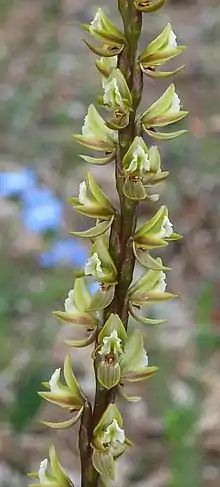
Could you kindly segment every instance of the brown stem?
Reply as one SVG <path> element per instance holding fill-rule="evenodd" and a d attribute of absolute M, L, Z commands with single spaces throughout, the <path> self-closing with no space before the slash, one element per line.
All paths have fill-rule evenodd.
<path fill-rule="evenodd" d="M 142 21 L 142 14 L 135 9 L 133 0 L 118 0 L 118 8 L 123 20 L 126 43 L 125 47 L 118 60 L 118 67 L 123 73 L 132 94 L 133 105 L 129 123 L 127 127 L 119 131 L 119 141 L 116 159 L 116 184 L 120 202 L 120 215 L 117 215 L 112 226 L 109 249 L 118 271 L 118 282 L 115 292 L 115 296 L 111 304 L 103 313 L 103 322 L 97 331 L 97 336 L 109 315 L 113 312 L 118 313 L 127 329 L 128 313 L 126 299 L 127 291 L 132 279 L 135 261 L 132 248 L 132 242 L 131 237 L 134 231 L 136 224 L 136 219 L 135 215 L 136 211 L 137 203 L 127 199 L 123 194 L 123 179 L 121 173 L 122 160 L 124 155 L 128 149 L 136 134 L 136 126 L 135 121 L 136 115 L 136 111 L 141 99 L 143 86 L 142 73 L 136 60 L 137 46 L 141 31 Z M 92 430 L 102 416 L 105 410 L 110 403 L 115 401 L 115 387 L 109 391 L 101 387 L 98 381 L 96 371 L 97 365 L 96 360 L 94 364 L 96 379 L 96 392 L 93 412 L 92 425 Z M 81 487 L 97 487 L 99 476 L 93 467 L 91 458 L 92 452 L 87 440 L 85 453 L 82 458 L 82 470 L 86 467 L 86 471 L 82 475 L 82 480 Z"/>

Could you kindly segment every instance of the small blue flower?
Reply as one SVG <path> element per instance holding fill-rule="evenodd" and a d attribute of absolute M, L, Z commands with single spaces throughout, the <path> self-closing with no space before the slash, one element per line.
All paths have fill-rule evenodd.
<path fill-rule="evenodd" d="M 54 231 L 60 228 L 63 216 L 63 203 L 56 198 L 52 196 L 49 200 L 39 204 L 34 205 L 34 201 L 31 206 L 23 209 L 21 215 L 24 225 L 29 231 L 37 233 L 42 233 L 53 230 Z"/>
<path fill-rule="evenodd" d="M 36 187 L 34 188 L 27 188 L 27 189 L 22 195 L 22 201 L 25 206 L 29 208 L 31 207 L 35 207 L 38 205 L 43 205 L 46 203 L 50 203 L 54 198 L 52 191 L 48 188 L 44 187 Z"/>
<path fill-rule="evenodd" d="M 45 267 L 55 267 L 59 265 L 72 265 L 75 267 L 80 267 L 84 266 L 85 262 L 88 257 L 88 253 L 87 248 L 75 242 L 73 238 L 65 238 L 57 241 L 47 250 L 43 252 L 39 255 L 38 260 L 40 266 Z"/>
<path fill-rule="evenodd" d="M 0 197 L 7 197 L 20 196 L 25 190 L 33 188 L 36 183 L 36 175 L 34 169 L 23 169 L 16 172 L 0 172 Z"/>

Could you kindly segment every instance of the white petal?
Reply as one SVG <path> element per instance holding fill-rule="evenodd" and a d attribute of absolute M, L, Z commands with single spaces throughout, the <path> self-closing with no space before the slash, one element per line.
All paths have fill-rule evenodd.
<path fill-rule="evenodd" d="M 79 194 L 78 198 L 80 203 L 86 206 L 91 206 L 91 202 L 88 197 L 86 182 L 84 180 L 79 186 Z"/>
<path fill-rule="evenodd" d="M 138 170 L 141 174 L 146 172 L 149 171 L 150 171 L 150 162 L 148 154 L 140 145 L 133 153 L 133 158 L 127 170 L 127 171 L 131 173 Z"/>
<path fill-rule="evenodd" d="M 101 30 L 103 26 L 102 25 L 102 10 L 103 9 L 99 8 L 96 13 L 94 18 L 90 24 L 90 29 L 89 27 L 90 33 L 93 33 L 94 29 L 97 30 Z"/>
<path fill-rule="evenodd" d="M 172 29 L 171 29 L 168 40 L 168 48 L 171 49 L 175 49 L 173 48 L 177 47 L 177 43 L 176 40 L 177 36 L 176 35 L 173 31 Z"/>
<path fill-rule="evenodd" d="M 161 228 L 161 229 L 158 235 L 161 238 L 166 238 L 170 237 L 173 233 L 173 225 L 170 221 L 167 215 L 165 215 L 164 218 Z"/>
<path fill-rule="evenodd" d="M 38 477 L 39 477 L 40 484 L 47 483 L 48 481 L 47 476 L 46 478 L 46 473 L 48 465 L 48 460 L 46 457 L 45 459 L 41 461 L 38 473 Z"/>
<path fill-rule="evenodd" d="M 164 293 L 166 289 L 167 284 L 166 283 L 166 275 L 165 273 L 161 271 L 160 274 L 160 275 L 157 286 L 156 285 L 156 290 L 153 292 L 160 293 Z"/>
<path fill-rule="evenodd" d="M 106 355 L 110 353 L 114 353 L 116 355 L 117 353 L 122 354 L 123 352 L 121 346 L 121 340 L 118 336 L 118 334 L 116 330 L 113 330 L 109 337 L 107 336 L 103 338 L 103 345 L 100 350 L 99 353 L 101 355 Z"/>
<path fill-rule="evenodd" d="M 115 78 L 114 78 L 106 84 L 104 88 L 104 93 L 103 100 L 105 104 L 110 106 L 115 107 L 116 105 L 120 106 L 124 104 L 123 103 L 121 95 L 118 87 L 117 82 Z"/>
<path fill-rule="evenodd" d="M 181 101 L 178 95 L 176 94 L 178 93 L 174 93 L 173 95 L 171 107 L 169 111 L 171 113 L 179 113 L 180 111 L 180 105 Z"/>
<path fill-rule="evenodd" d="M 145 349 L 143 349 L 143 352 L 140 363 L 139 362 L 138 367 L 147 367 L 148 365 L 148 357 L 147 353 Z"/>
<path fill-rule="evenodd" d="M 60 378 L 61 368 L 57 368 L 52 375 L 50 380 L 49 383 L 51 392 L 56 393 L 60 392 L 59 382 Z"/>
<path fill-rule="evenodd" d="M 92 275 L 95 277 L 101 278 L 103 274 L 103 272 L 101 266 L 101 262 L 97 253 L 94 253 L 87 261 L 85 265 L 84 272 L 85 270 L 85 275 Z"/>
<path fill-rule="evenodd" d="M 79 311 L 75 304 L 74 297 L 74 291 L 75 290 L 71 289 L 68 294 L 68 299 L 67 297 L 64 303 L 64 306 L 65 310 L 68 314 L 73 315 Z"/>
<path fill-rule="evenodd" d="M 106 430 L 103 435 L 102 440 L 102 441 L 110 446 L 114 446 L 117 442 L 117 441 L 123 444 L 125 441 L 125 434 L 123 429 L 119 427 L 118 423 L 116 419 L 113 419 L 112 423 L 106 428 Z"/>

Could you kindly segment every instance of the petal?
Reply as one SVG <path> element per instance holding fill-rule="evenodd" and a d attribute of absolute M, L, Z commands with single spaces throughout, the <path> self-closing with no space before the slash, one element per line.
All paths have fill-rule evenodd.
<path fill-rule="evenodd" d="M 134 310 L 134 309 L 130 304 L 129 309 L 129 311 L 132 317 L 138 322 L 145 325 L 158 325 L 163 323 L 167 321 L 168 320 L 160 319 L 155 319 L 147 318 L 137 314 Z"/>
<path fill-rule="evenodd" d="M 108 306 L 112 301 L 114 297 L 115 290 L 115 286 L 111 285 L 106 288 L 107 289 L 101 290 L 101 289 L 96 292 L 93 296 L 91 300 L 91 302 L 88 308 L 86 309 L 89 311 L 95 311 L 102 310 Z"/>
<path fill-rule="evenodd" d="M 54 311 L 53 314 L 54 316 L 63 322 L 72 325 L 80 325 L 88 327 L 93 327 L 97 325 L 97 319 L 93 316 L 91 314 L 87 314 L 75 315 L 73 316 L 63 311 Z"/>
<path fill-rule="evenodd" d="M 77 381 L 73 372 L 71 363 L 71 359 L 70 355 L 67 355 L 64 362 L 64 377 L 67 384 L 74 396 L 78 397 L 79 401 L 83 405 L 85 401 L 81 390 L 78 381 Z"/>
<path fill-rule="evenodd" d="M 157 367 L 151 366 L 153 367 L 147 367 L 146 370 L 143 370 L 143 368 L 140 372 L 138 371 L 134 372 L 130 372 L 130 373 L 125 375 L 125 380 L 128 382 L 137 382 L 149 379 L 150 378 L 160 369 Z"/>
<path fill-rule="evenodd" d="M 158 271 L 163 270 L 171 270 L 171 268 L 169 267 L 163 266 L 158 260 L 151 257 L 149 253 L 145 250 L 138 248 L 137 249 L 134 241 L 133 243 L 133 247 L 135 256 L 139 263 L 143 266 L 149 269 L 158 270 Z"/>
<path fill-rule="evenodd" d="M 67 484 L 69 487 L 72 485 L 70 480 L 66 474 L 65 473 L 59 462 L 57 457 L 56 452 L 54 445 L 51 445 L 49 452 L 50 461 L 51 465 L 51 469 L 54 476 L 60 485 L 67 487 Z"/>
<path fill-rule="evenodd" d="M 186 133 L 188 131 L 185 129 L 173 132 L 169 132 L 165 133 L 161 132 L 155 132 L 145 127 L 143 123 L 143 128 L 146 133 L 151 137 L 157 140 L 170 140 L 175 138 Z"/>
<path fill-rule="evenodd" d="M 161 71 L 153 71 L 149 69 L 146 66 L 146 68 L 142 65 L 141 64 L 141 69 L 144 74 L 151 78 L 156 79 L 160 79 L 167 78 L 173 76 L 181 71 L 186 67 L 186 65 L 182 65 L 182 66 L 172 71 L 163 72 Z"/>
<path fill-rule="evenodd" d="M 76 424 L 80 418 L 83 410 L 83 408 L 79 410 L 79 411 L 74 417 L 68 420 L 59 422 L 55 422 L 41 421 L 41 423 L 51 428 L 56 429 L 67 429 L 72 426 Z"/>
<path fill-rule="evenodd" d="M 88 346 L 94 342 L 96 337 L 96 328 L 87 338 L 80 340 L 65 340 L 65 343 L 70 346 L 72 347 L 79 348 L 83 348 Z"/>
<path fill-rule="evenodd" d="M 117 46 L 115 45 L 114 47 L 112 46 L 111 45 L 112 49 L 105 49 L 96 47 L 91 44 L 91 43 L 84 39 L 84 42 L 89 49 L 95 54 L 102 57 L 111 57 L 115 55 L 119 55 L 122 51 L 124 49 L 124 45 Z"/>
<path fill-rule="evenodd" d="M 72 232 L 70 232 L 70 234 L 81 238 L 90 238 L 88 239 L 96 238 L 104 234 L 109 229 L 113 222 L 114 217 L 111 218 L 111 219 L 97 224 L 96 226 L 84 231 L 80 232 L 76 231 Z"/>
<path fill-rule="evenodd" d="M 92 164 L 99 165 L 105 165 L 109 163 L 114 160 L 115 156 L 115 152 L 113 150 L 108 156 L 101 158 L 96 158 L 80 154 L 78 155 L 84 160 Z"/>

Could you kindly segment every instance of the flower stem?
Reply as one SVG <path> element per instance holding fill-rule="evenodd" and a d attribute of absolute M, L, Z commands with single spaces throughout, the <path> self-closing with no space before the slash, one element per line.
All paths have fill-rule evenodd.
<path fill-rule="evenodd" d="M 112 226 L 109 249 L 118 271 L 118 283 L 116 287 L 114 300 L 104 312 L 103 321 L 97 332 L 97 336 L 109 315 L 113 312 L 118 314 L 127 329 L 128 313 L 126 298 L 127 290 L 132 280 L 135 261 L 132 246 L 131 237 L 134 231 L 136 224 L 136 213 L 137 203 L 127 199 L 123 193 L 123 179 L 121 173 L 123 157 L 131 144 L 136 134 L 136 126 L 135 121 L 136 115 L 136 111 L 141 99 L 143 86 L 142 74 L 136 59 L 138 41 L 141 33 L 142 19 L 142 14 L 135 9 L 133 0 L 118 0 L 118 8 L 122 18 L 124 26 L 124 31 L 126 42 L 125 48 L 118 58 L 118 66 L 124 75 L 132 95 L 133 101 L 133 105 L 129 123 L 125 128 L 119 131 L 119 140 L 116 161 L 116 168 L 115 172 L 116 180 L 116 185 L 120 201 L 120 214 L 116 216 L 115 220 Z M 97 424 L 108 405 L 115 400 L 115 390 L 114 388 L 109 391 L 101 387 L 96 376 L 96 393 L 93 413 L 92 428 Z M 82 487 L 97 487 L 98 479 L 99 476 L 92 465 L 91 455 L 92 453 L 87 440 L 87 446 L 85 463 L 82 461 L 82 468 L 86 466 L 86 471 L 82 476 Z M 95 374 L 97 364 L 95 362 Z"/>

